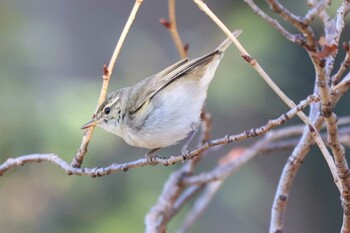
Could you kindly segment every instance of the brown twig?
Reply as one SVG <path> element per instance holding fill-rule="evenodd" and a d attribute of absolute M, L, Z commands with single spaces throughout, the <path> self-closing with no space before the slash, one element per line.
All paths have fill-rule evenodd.
<path fill-rule="evenodd" d="M 128 19 L 125 25 L 121 35 L 118 41 L 107 68 L 106 64 L 103 69 L 103 81 L 101 90 L 99 98 L 96 109 L 94 115 L 95 115 L 99 107 L 103 102 L 105 100 L 109 83 L 110 78 L 112 74 L 115 63 L 120 52 L 122 46 L 129 30 L 135 18 L 137 12 L 139 8 L 143 1 L 144 0 L 136 0 Z M 83 162 L 90 140 L 94 131 L 95 125 L 87 129 L 84 134 L 81 145 L 79 148 L 77 153 L 73 159 L 71 163 L 72 167 L 76 167 L 79 168 Z"/>
<path fill-rule="evenodd" d="M 169 21 L 168 21 L 164 19 L 160 19 L 160 23 L 168 29 L 176 47 L 181 58 L 186 58 L 187 56 L 187 46 L 184 46 L 180 36 L 178 32 L 177 25 L 176 16 L 176 12 L 175 1 L 177 0 L 168 0 L 168 7 L 169 17 Z"/>

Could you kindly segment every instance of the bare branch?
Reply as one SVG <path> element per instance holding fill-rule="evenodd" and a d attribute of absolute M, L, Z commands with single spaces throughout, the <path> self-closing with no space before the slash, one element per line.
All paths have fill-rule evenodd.
<path fill-rule="evenodd" d="M 185 154 L 177 156 L 172 156 L 169 158 L 163 158 L 155 157 L 150 161 L 144 158 L 134 161 L 121 164 L 114 163 L 107 167 L 99 168 L 77 168 L 70 166 L 63 160 L 56 155 L 52 154 L 38 154 L 21 156 L 16 158 L 10 158 L 0 166 L 0 175 L 2 175 L 9 169 L 26 163 L 47 161 L 55 164 L 65 170 L 68 175 L 84 175 L 93 177 L 100 176 L 109 175 L 109 174 L 127 170 L 131 168 L 146 166 L 150 162 L 154 165 L 158 164 L 162 164 L 166 166 L 174 164 L 181 161 L 192 159 L 204 151 L 211 147 L 219 145 L 243 140 L 251 137 L 255 137 L 264 134 L 274 127 L 278 126 L 283 124 L 305 108 L 313 101 L 317 100 L 317 96 L 310 96 L 305 100 L 301 101 L 300 104 L 295 107 L 274 120 L 270 120 L 267 124 L 259 128 L 247 130 L 235 135 L 228 135 L 221 138 L 210 140 Z"/>
<path fill-rule="evenodd" d="M 143 1 L 144 0 L 135 0 L 135 3 L 127 21 L 113 53 L 108 67 L 104 66 L 103 81 L 99 99 L 97 105 L 94 115 L 95 115 L 99 107 L 103 102 L 105 100 L 108 87 L 110 78 L 112 74 L 115 63 L 128 32 L 136 16 L 138 10 Z M 80 167 L 83 162 L 90 140 L 94 131 L 95 126 L 91 126 L 84 133 L 81 145 L 71 163 L 72 167 Z"/>
<path fill-rule="evenodd" d="M 281 16 L 284 20 L 288 22 L 301 32 L 302 32 L 304 36 L 306 39 L 306 47 L 313 51 L 316 51 L 317 49 L 316 43 L 313 31 L 311 27 L 307 24 L 304 23 L 303 18 L 295 15 L 289 11 L 282 5 L 280 4 L 278 0 L 265 0 L 273 11 Z"/>
<path fill-rule="evenodd" d="M 180 36 L 178 32 L 177 25 L 176 16 L 175 1 L 177 0 L 168 0 L 168 6 L 169 18 L 169 22 L 163 19 L 160 19 L 160 21 L 169 31 L 176 47 L 181 58 L 186 58 L 187 56 L 187 51 L 186 46 L 184 46 Z"/>

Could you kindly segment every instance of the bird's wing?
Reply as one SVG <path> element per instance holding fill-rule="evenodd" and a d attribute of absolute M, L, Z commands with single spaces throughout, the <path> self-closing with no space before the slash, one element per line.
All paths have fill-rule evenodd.
<path fill-rule="evenodd" d="M 160 72 L 141 81 L 134 86 L 132 91 L 129 94 L 129 101 L 132 101 L 133 104 L 128 106 L 132 106 L 130 109 L 130 114 L 137 112 L 145 103 L 149 101 L 160 91 L 172 82 L 191 73 L 195 68 L 205 68 L 212 60 L 216 54 L 220 54 L 221 51 L 216 50 L 208 54 L 193 60 L 184 59 L 174 64 Z M 140 90 L 144 88 L 147 90 L 140 91 Z"/>

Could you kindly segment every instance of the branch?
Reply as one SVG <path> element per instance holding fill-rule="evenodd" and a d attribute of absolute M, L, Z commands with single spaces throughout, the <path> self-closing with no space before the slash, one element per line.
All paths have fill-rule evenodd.
<path fill-rule="evenodd" d="M 304 25 L 310 25 L 310 23 L 314 20 L 316 16 L 320 15 L 320 13 L 324 11 L 326 8 L 327 7 L 331 4 L 331 0 L 322 0 L 324 1 L 320 1 L 313 5 L 313 6 L 307 13 L 303 18 L 302 21 Z"/>
<path fill-rule="evenodd" d="M 302 45 L 303 43 L 303 41 L 300 36 L 291 34 L 291 33 L 284 28 L 276 19 L 274 19 L 268 15 L 263 11 L 255 4 L 253 0 L 244 0 L 251 8 L 253 11 L 255 13 L 266 21 L 274 28 L 278 31 L 286 38 L 290 41 L 297 44 Z"/>
<path fill-rule="evenodd" d="M 284 20 L 288 22 L 301 32 L 306 38 L 306 42 L 305 46 L 311 50 L 316 52 L 317 48 L 317 47 L 312 29 L 309 25 L 310 24 L 305 24 L 302 17 L 297 16 L 290 12 L 279 3 L 279 1 L 275 0 L 265 0 L 273 11 L 281 16 Z M 311 12 L 310 14 L 308 15 L 312 16 Z M 305 21 L 308 22 L 308 19 Z M 308 11 L 310 12 L 313 10 Z"/>
<path fill-rule="evenodd" d="M 112 74 L 115 63 L 128 32 L 135 18 L 137 12 L 143 0 L 136 0 L 132 10 L 126 23 L 113 53 L 108 67 L 105 64 L 104 68 L 103 81 L 99 99 L 97 105 L 94 115 L 95 115 L 99 107 L 103 102 L 105 100 L 108 87 L 110 78 Z M 87 129 L 84 134 L 81 145 L 71 163 L 72 166 L 79 168 L 83 162 L 90 140 L 94 131 L 95 125 Z"/>
<path fill-rule="evenodd" d="M 114 163 L 109 166 L 101 168 L 77 168 L 70 165 L 56 155 L 52 154 L 40 154 L 26 155 L 15 158 L 10 158 L 4 163 L 0 165 L 0 176 L 13 167 L 21 166 L 26 163 L 47 161 L 51 162 L 65 170 L 68 175 L 82 175 L 94 177 L 107 175 L 122 171 L 126 171 L 131 168 L 142 167 L 150 164 L 162 164 L 166 166 L 194 158 L 204 151 L 211 147 L 224 144 L 240 141 L 251 137 L 255 137 L 266 133 L 274 127 L 282 125 L 287 121 L 294 117 L 297 113 L 305 108 L 312 102 L 317 100 L 317 96 L 309 96 L 308 98 L 302 101 L 296 106 L 287 112 L 283 114 L 278 118 L 274 120 L 270 120 L 267 124 L 258 128 L 247 130 L 235 135 L 227 135 L 221 138 L 210 140 L 190 151 L 188 153 L 176 156 L 172 156 L 169 158 L 160 158 L 156 156 L 150 161 L 146 158 L 139 159 L 135 161 L 128 162 L 121 164 Z"/>
<path fill-rule="evenodd" d="M 168 1 L 169 21 L 168 21 L 164 19 L 160 19 L 160 23 L 168 29 L 176 47 L 181 58 L 185 58 L 187 57 L 188 47 L 183 45 L 183 43 L 180 36 L 178 32 L 177 25 L 176 17 L 175 0 L 168 0 Z"/>
<path fill-rule="evenodd" d="M 296 138 L 292 139 L 294 138 L 290 139 L 289 139 L 276 142 L 272 142 L 268 144 L 261 149 L 261 153 L 269 153 L 281 150 L 285 150 L 292 149 L 298 144 L 299 139 Z M 350 127 L 345 127 L 340 129 L 339 130 L 339 135 L 341 143 L 346 146 L 350 148 Z M 292 127 L 294 132 L 298 134 L 299 135 L 301 135 L 304 127 L 303 125 L 299 125 L 301 126 Z M 327 134 L 322 132 L 321 136 L 325 143 L 327 142 Z M 314 145 L 314 143 L 311 144 Z"/>

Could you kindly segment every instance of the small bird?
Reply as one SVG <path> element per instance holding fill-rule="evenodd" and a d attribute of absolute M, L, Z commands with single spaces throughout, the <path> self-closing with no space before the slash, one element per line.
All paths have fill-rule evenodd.
<path fill-rule="evenodd" d="M 82 130 L 97 125 L 105 130 L 121 137 L 130 145 L 150 149 L 152 150 L 146 154 L 147 158 L 151 156 L 153 152 L 160 148 L 167 147 L 175 144 L 186 137 L 191 135 L 182 150 L 183 154 L 187 151 L 187 147 L 199 127 L 201 111 L 206 98 L 209 85 L 212 80 L 225 51 L 232 42 L 228 37 L 212 52 L 196 59 L 189 60 L 188 58 L 179 61 L 158 73 L 143 80 L 132 86 L 120 89 L 109 94 L 104 102 L 99 107 L 96 113 L 91 121 L 82 126 Z M 232 33 L 236 38 L 241 32 L 241 30 L 237 30 Z"/>

